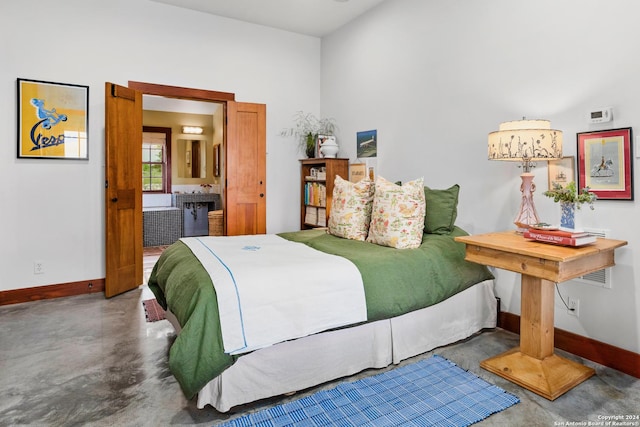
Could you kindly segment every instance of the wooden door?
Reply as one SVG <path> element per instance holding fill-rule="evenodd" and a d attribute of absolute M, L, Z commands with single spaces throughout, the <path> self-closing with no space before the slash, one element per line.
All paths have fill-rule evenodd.
<path fill-rule="evenodd" d="M 226 162 L 225 222 L 227 235 L 266 234 L 266 106 L 262 104 L 227 102 L 227 123 L 225 156 Z"/>
<path fill-rule="evenodd" d="M 142 194 L 142 94 L 138 91 L 106 82 L 105 95 L 106 112 L 105 123 L 105 193 L 106 261 L 105 296 L 110 297 L 138 287 L 143 283 Z"/>

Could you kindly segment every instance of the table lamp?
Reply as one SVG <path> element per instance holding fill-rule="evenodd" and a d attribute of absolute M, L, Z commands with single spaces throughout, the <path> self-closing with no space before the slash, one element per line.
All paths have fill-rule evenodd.
<path fill-rule="evenodd" d="M 531 226 L 540 223 L 533 200 L 533 194 L 535 187 L 531 170 L 535 166 L 532 162 L 558 159 L 562 157 L 562 131 L 552 129 L 549 120 L 528 120 L 520 120 L 501 123 L 498 131 L 492 132 L 488 135 L 488 160 L 518 161 L 522 163 L 521 186 L 522 198 L 519 212 L 514 221 L 518 232 L 523 232 Z"/>

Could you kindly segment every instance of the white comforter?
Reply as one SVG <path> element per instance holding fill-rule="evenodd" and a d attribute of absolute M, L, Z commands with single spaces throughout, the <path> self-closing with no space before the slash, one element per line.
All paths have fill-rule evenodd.
<path fill-rule="evenodd" d="M 275 235 L 250 235 L 219 237 L 197 237 L 181 239 L 194 253 L 211 276 L 217 296 L 225 352 L 232 354 L 241 354 L 284 341 L 309 335 L 329 329 L 365 321 L 367 317 L 364 292 L 361 275 L 353 263 L 347 259 L 318 251 L 300 243 L 292 242 Z"/>

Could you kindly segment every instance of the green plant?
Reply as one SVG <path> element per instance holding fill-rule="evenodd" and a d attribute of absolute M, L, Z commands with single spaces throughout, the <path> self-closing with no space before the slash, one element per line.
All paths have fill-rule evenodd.
<path fill-rule="evenodd" d="M 337 127 L 333 118 L 318 118 L 311 113 L 306 113 L 302 111 L 298 111 L 294 116 L 294 127 L 287 129 L 283 129 L 280 133 L 281 136 L 296 136 L 300 149 L 307 153 L 312 155 L 315 148 L 315 141 L 318 135 L 333 135 Z"/>
<path fill-rule="evenodd" d="M 579 210 L 582 204 L 587 203 L 592 211 L 594 208 L 594 203 L 598 196 L 590 191 L 589 187 L 582 188 L 580 192 L 578 192 L 575 181 L 571 181 L 566 187 L 562 187 L 559 183 L 553 183 L 553 189 L 546 191 L 543 193 L 546 197 L 553 198 L 554 202 L 558 202 L 575 203 Z"/>

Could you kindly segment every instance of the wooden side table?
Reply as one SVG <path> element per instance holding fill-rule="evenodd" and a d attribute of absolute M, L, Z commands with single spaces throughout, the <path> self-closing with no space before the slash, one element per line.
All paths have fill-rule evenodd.
<path fill-rule="evenodd" d="M 531 241 L 512 231 L 458 237 L 454 239 L 466 244 L 466 260 L 515 272 L 521 273 L 521 303 L 520 346 L 481 362 L 480 366 L 548 399 L 553 400 L 590 377 L 595 373 L 593 369 L 554 354 L 554 282 L 562 282 L 614 265 L 614 250 L 625 245 L 626 241 L 598 238 L 596 243 L 580 247 L 567 247 Z"/>

